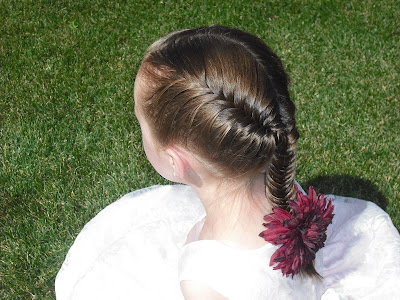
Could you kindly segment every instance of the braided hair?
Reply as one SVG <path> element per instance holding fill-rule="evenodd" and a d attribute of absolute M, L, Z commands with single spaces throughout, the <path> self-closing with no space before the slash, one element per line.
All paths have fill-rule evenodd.
<path fill-rule="evenodd" d="M 231 178 L 242 176 L 251 178 L 265 171 L 266 195 L 274 205 L 288 210 L 288 200 L 295 199 L 296 195 L 294 180 L 296 159 L 296 145 L 299 135 L 295 125 L 295 108 L 288 91 L 288 78 L 281 61 L 261 39 L 238 29 L 219 26 L 210 26 L 174 32 L 155 42 L 148 50 L 142 63 L 141 69 L 148 82 L 150 92 L 146 96 L 142 110 L 151 127 L 153 135 L 161 146 L 180 144 L 185 146 L 205 160 L 220 177 Z"/>

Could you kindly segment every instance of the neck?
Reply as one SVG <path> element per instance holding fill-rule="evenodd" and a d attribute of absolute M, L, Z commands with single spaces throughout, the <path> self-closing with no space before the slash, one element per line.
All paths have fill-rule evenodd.
<path fill-rule="evenodd" d="M 200 239 L 222 240 L 242 248 L 250 249 L 262 247 L 266 242 L 257 235 L 266 228 L 262 227 L 264 214 L 265 215 L 271 212 L 272 206 L 265 196 L 264 174 L 260 174 L 251 184 L 244 184 L 239 181 L 232 180 L 228 181 L 219 181 L 214 178 L 200 187 L 193 186 L 197 193 L 207 213 L 206 221 L 200 234 Z"/>

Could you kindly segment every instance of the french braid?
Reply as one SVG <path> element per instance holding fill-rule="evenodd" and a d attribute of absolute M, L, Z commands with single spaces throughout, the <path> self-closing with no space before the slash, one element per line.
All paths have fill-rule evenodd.
<path fill-rule="evenodd" d="M 153 135 L 163 147 L 174 142 L 188 147 L 213 167 L 217 175 L 228 177 L 246 176 L 251 178 L 265 171 L 266 194 L 274 205 L 288 210 L 288 200 L 296 198 L 294 185 L 296 156 L 296 143 L 299 135 L 295 125 L 295 107 L 290 98 L 288 90 L 288 79 L 280 59 L 257 37 L 237 29 L 216 26 L 184 30 L 172 33 L 154 43 L 146 54 L 141 67 L 147 79 L 151 92 L 147 95 L 144 107 L 144 113 L 152 126 Z"/>

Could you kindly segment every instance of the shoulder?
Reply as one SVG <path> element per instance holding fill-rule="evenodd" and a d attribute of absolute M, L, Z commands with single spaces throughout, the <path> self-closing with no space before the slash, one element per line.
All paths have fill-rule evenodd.
<path fill-rule="evenodd" d="M 331 288 L 342 297 L 351 297 L 357 299 L 376 299 L 381 298 L 398 299 L 397 295 L 399 294 L 398 283 L 400 279 L 400 236 L 390 219 L 389 215 L 374 203 L 354 198 L 328 195 L 335 207 L 333 223 L 328 228 L 325 247 L 321 249 L 323 266 L 322 271 L 325 286 Z"/>
<path fill-rule="evenodd" d="M 170 279 L 177 277 L 177 268 L 180 251 L 186 239 L 187 234 L 195 222 L 204 211 L 194 191 L 189 187 L 181 185 L 172 186 L 155 186 L 130 193 L 106 207 L 87 224 L 79 234 L 71 247 L 57 276 L 55 284 L 57 299 L 68 299 L 79 292 L 88 293 L 96 286 L 96 291 L 100 295 L 99 299 L 109 299 L 108 295 L 112 294 L 115 290 L 117 285 L 119 294 L 128 295 L 134 291 L 135 298 L 143 299 L 141 292 L 143 289 L 152 294 L 163 293 L 169 295 L 166 291 L 173 289 L 175 294 L 180 294 L 179 282 Z M 156 291 L 149 285 L 156 280 L 162 282 Z M 166 297 L 170 299 L 179 299 L 176 297 Z M 78 300 L 78 295 L 73 297 Z"/>
<path fill-rule="evenodd" d="M 210 297 L 205 296 L 207 292 L 215 292 L 227 298 L 214 298 L 217 299 L 265 299 L 265 295 L 270 295 L 272 290 L 269 284 L 271 281 L 283 276 L 268 266 L 268 259 L 272 254 L 275 248 L 271 243 L 262 248 L 253 250 L 246 250 L 233 248 L 219 241 L 207 240 L 202 240 L 187 244 L 184 249 L 180 259 L 179 270 L 179 279 L 181 282 L 181 287 L 186 299 L 215 299 Z M 193 298 L 188 296 L 202 292 L 203 297 Z"/>
<path fill-rule="evenodd" d="M 228 300 L 228 298 L 227 298 L 205 285 L 195 281 L 189 280 L 185 280 L 180 282 L 180 284 L 182 292 L 184 296 L 185 300 L 201 300 L 205 299 L 214 300 Z"/>

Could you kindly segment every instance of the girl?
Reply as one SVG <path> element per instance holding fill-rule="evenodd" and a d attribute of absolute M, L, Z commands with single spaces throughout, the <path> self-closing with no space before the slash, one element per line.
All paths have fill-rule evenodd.
<path fill-rule="evenodd" d="M 135 112 L 141 127 L 146 155 L 158 173 L 167 179 L 184 185 L 156 187 L 132 193 L 106 208 L 85 227 L 70 250 L 56 281 L 57 299 L 112 299 L 123 298 L 146 299 L 288 299 L 374 299 L 385 296 L 389 299 L 400 298 L 396 285 L 400 279 L 400 238 L 387 214 L 372 203 L 359 200 L 332 196 L 333 203 L 310 189 L 308 197 L 295 183 L 296 143 L 299 135 L 295 125 L 295 109 L 288 92 L 288 79 L 280 60 L 260 39 L 237 29 L 214 26 L 174 32 L 155 42 L 146 53 L 135 81 Z"/>

